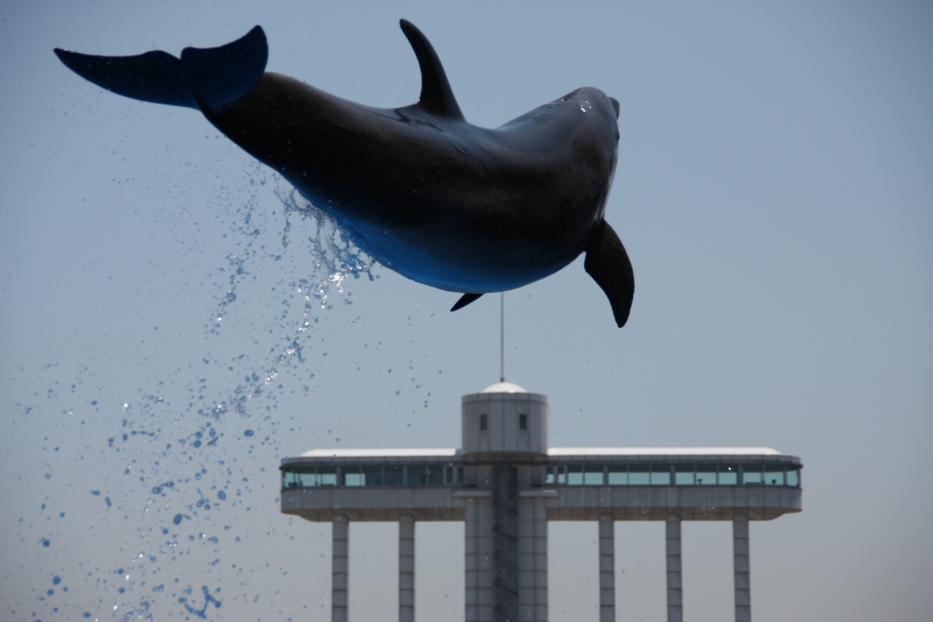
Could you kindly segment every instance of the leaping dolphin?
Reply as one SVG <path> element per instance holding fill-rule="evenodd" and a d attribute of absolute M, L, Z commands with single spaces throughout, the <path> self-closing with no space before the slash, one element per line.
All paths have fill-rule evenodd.
<path fill-rule="evenodd" d="M 451 310 L 458 310 L 486 293 L 515 289 L 558 271 L 586 251 L 585 269 L 608 296 L 617 326 L 626 324 L 634 292 L 633 270 L 625 249 L 603 216 L 617 160 L 619 103 L 596 88 L 580 88 L 492 130 L 471 125 L 464 118 L 436 52 L 425 36 L 412 23 L 401 19 L 401 28 L 415 51 L 423 78 L 419 102 L 401 108 L 381 109 L 350 102 L 289 77 L 265 71 L 269 47 L 259 25 L 239 40 L 217 48 L 185 48 L 179 59 L 161 50 L 128 57 L 92 56 L 55 48 L 57 58 L 80 76 L 108 90 L 134 99 L 198 109 L 223 134 L 288 180 L 303 196 L 335 219 L 357 246 L 387 267 L 417 282 L 464 294 Z"/>

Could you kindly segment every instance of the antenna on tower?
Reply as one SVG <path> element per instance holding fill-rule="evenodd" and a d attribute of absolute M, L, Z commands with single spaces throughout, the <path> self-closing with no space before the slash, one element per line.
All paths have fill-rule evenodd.
<path fill-rule="evenodd" d="M 500 382 L 505 382 L 504 367 L 504 292 L 500 292 L 500 297 Z"/>

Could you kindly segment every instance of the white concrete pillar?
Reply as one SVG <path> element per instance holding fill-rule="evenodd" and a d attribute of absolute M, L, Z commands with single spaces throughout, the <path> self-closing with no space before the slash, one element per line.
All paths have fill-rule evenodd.
<path fill-rule="evenodd" d="M 547 522 L 546 509 L 542 498 L 525 496 L 520 499 L 518 511 L 519 528 L 518 532 L 519 560 L 518 584 L 519 590 L 519 622 L 547 622 Z"/>
<path fill-rule="evenodd" d="M 669 514 L 666 519 L 666 564 L 667 586 L 667 622 L 682 622 L 683 618 L 681 547 L 681 516 L 674 514 Z"/>
<path fill-rule="evenodd" d="M 339 514 L 333 517 L 332 531 L 332 622 L 348 622 L 348 583 L 349 521 L 346 515 Z"/>
<path fill-rule="evenodd" d="M 413 515 L 402 515 L 399 520 L 399 622 L 414 622 L 415 618 L 415 521 Z"/>
<path fill-rule="evenodd" d="M 547 557 L 548 545 L 548 528 L 547 511 L 544 499 L 540 499 L 535 504 L 535 537 L 534 541 L 535 595 L 535 614 L 534 619 L 539 622 L 546 622 L 548 618 L 548 561 Z"/>
<path fill-rule="evenodd" d="M 749 520 L 747 515 L 736 515 L 733 519 L 734 574 L 735 608 L 735 622 L 751 622 L 750 591 L 749 527 Z"/>
<path fill-rule="evenodd" d="M 476 499 L 468 499 L 465 510 L 465 618 L 467 622 L 479 622 L 479 562 L 478 555 L 479 551 L 478 532 L 478 511 Z"/>
<path fill-rule="evenodd" d="M 615 622 L 615 589 L 614 566 L 614 518 L 611 514 L 605 513 L 600 516 L 599 521 L 599 588 L 600 622 Z"/>
<path fill-rule="evenodd" d="M 494 582 L 495 578 L 495 548 L 493 536 L 493 519 L 491 501 L 487 498 L 469 498 L 465 510 L 465 618 L 467 622 L 488 622 L 493 619 L 495 602 Z"/>

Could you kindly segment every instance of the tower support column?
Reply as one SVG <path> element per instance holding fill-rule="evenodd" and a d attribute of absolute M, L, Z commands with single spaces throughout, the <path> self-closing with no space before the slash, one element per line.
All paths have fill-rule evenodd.
<path fill-rule="evenodd" d="M 683 622 L 683 616 L 681 544 L 681 517 L 676 514 L 669 514 L 666 519 L 666 565 L 667 587 L 667 616 L 668 622 Z"/>
<path fill-rule="evenodd" d="M 492 534 L 492 509 L 489 498 L 472 498 L 467 501 L 465 512 L 465 622 L 488 622 L 493 619 L 493 611 L 495 603 L 494 590 L 494 581 L 495 577 L 494 564 L 495 549 Z"/>
<path fill-rule="evenodd" d="M 332 526 L 332 622 L 348 622 L 348 584 L 349 520 L 346 515 L 339 514 L 334 516 Z"/>
<path fill-rule="evenodd" d="M 465 621 L 470 622 L 478 621 L 479 597 L 479 566 L 478 551 L 479 547 L 478 536 L 478 511 L 476 499 L 469 499 L 466 504 L 465 511 L 465 543 Z"/>
<path fill-rule="evenodd" d="M 494 573 L 494 622 L 511 622 L 519 619 L 518 576 L 519 549 L 518 492 L 518 467 L 493 465 L 491 471 L 492 536 L 494 549 L 493 561 Z"/>
<path fill-rule="evenodd" d="M 735 622 L 751 622 L 750 586 L 749 530 L 749 519 L 747 515 L 736 515 L 733 519 L 734 576 L 735 606 Z"/>
<path fill-rule="evenodd" d="M 519 614 L 518 619 L 521 622 L 547 622 L 547 516 L 543 498 L 537 496 L 525 495 L 520 497 L 518 508 L 518 595 Z"/>
<path fill-rule="evenodd" d="M 415 613 L 415 521 L 413 515 L 402 515 L 399 520 L 399 622 L 415 622 Z"/>
<path fill-rule="evenodd" d="M 614 516 L 604 512 L 599 519 L 599 588 L 600 622 L 615 622 L 615 588 L 614 565 Z"/>

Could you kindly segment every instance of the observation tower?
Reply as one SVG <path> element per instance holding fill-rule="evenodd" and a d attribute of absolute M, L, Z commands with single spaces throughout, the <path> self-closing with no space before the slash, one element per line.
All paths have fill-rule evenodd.
<path fill-rule="evenodd" d="M 548 617 L 547 534 L 548 521 L 594 521 L 598 529 L 599 622 L 615 621 L 614 521 L 662 521 L 666 523 L 667 621 L 682 622 L 681 521 L 732 521 L 733 534 L 735 621 L 750 622 L 749 521 L 773 520 L 784 514 L 801 511 L 800 459 L 763 447 L 649 448 L 553 448 L 548 445 L 548 405 L 546 395 L 528 392 L 516 384 L 499 382 L 481 392 L 463 396 L 461 449 L 316 449 L 282 460 L 281 511 L 311 521 L 332 523 L 332 622 L 348 622 L 348 559 L 350 524 L 357 521 L 391 521 L 399 524 L 399 622 L 415 622 L 414 565 L 415 525 L 417 521 L 460 521 L 465 523 L 465 605 L 467 622 L 546 621 Z"/>

